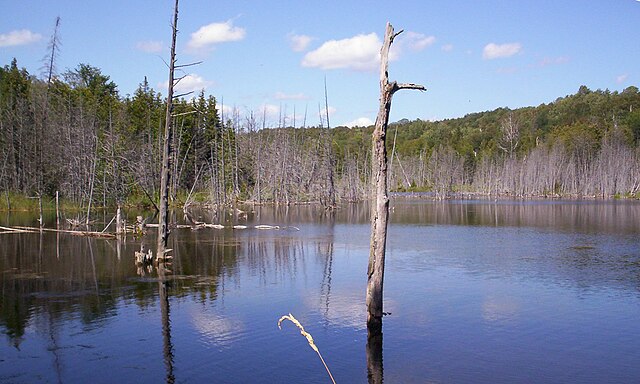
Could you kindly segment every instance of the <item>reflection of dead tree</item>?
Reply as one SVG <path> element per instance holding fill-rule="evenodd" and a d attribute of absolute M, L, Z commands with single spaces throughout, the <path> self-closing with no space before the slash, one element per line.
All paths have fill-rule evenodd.
<path fill-rule="evenodd" d="M 332 280 L 332 274 L 334 254 L 334 241 L 335 221 L 335 217 L 331 216 L 329 219 L 331 224 L 331 235 L 328 237 L 327 242 L 318 242 L 317 247 L 317 253 L 324 260 L 325 264 L 323 270 L 323 274 L 321 286 L 321 300 L 324 295 L 325 314 L 324 312 L 325 321 L 329 321 Z"/>
<path fill-rule="evenodd" d="M 383 384 L 383 336 L 381 333 L 374 336 L 368 337 L 366 347 L 367 373 L 368 383 L 375 384 Z"/>
<path fill-rule="evenodd" d="M 147 265 L 152 263 L 153 261 L 153 254 L 151 249 L 146 249 L 145 245 L 141 243 L 140 250 L 141 251 L 135 251 L 134 256 L 135 254 L 135 261 L 136 265 Z"/>
<path fill-rule="evenodd" d="M 162 332 L 163 338 L 163 354 L 166 371 L 166 383 L 175 383 L 175 376 L 173 372 L 174 359 L 173 352 L 173 347 L 171 339 L 170 312 L 170 303 L 168 293 L 168 287 L 167 274 L 171 272 L 166 267 L 165 262 L 158 263 L 158 273 L 159 295 L 161 311 Z"/>
<path fill-rule="evenodd" d="M 372 137 L 373 150 L 372 169 L 372 175 L 375 181 L 374 185 L 376 202 L 371 211 L 371 238 L 368 271 L 368 279 L 366 295 L 366 301 L 368 314 L 367 319 L 367 327 L 370 335 L 382 334 L 383 301 L 383 284 L 389 205 L 387 177 L 387 164 L 386 133 L 393 94 L 400 89 L 426 90 L 423 86 L 414 84 L 399 84 L 395 81 L 390 83 L 388 79 L 388 60 L 389 50 L 395 37 L 403 31 L 395 33 L 391 24 L 387 23 L 384 42 L 381 51 L 380 86 L 380 102 L 378 115 Z"/>

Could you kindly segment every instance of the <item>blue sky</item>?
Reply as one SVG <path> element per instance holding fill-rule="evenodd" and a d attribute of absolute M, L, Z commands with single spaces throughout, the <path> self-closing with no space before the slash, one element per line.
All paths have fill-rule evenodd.
<path fill-rule="evenodd" d="M 423 84 L 428 92 L 400 91 L 394 97 L 390 121 L 402 119 L 438 120 L 501 107 L 515 108 L 552 102 L 558 97 L 575 93 L 581 84 L 593 89 L 621 90 L 640 83 L 640 0 L 439 1 L 413 0 L 381 1 L 339 0 L 309 1 L 221 1 L 181 0 L 179 18 L 178 63 L 204 62 L 186 70 L 181 91 L 204 88 L 207 94 L 213 94 L 229 108 L 237 108 L 242 114 L 267 112 L 267 124 L 275 125 L 280 115 L 288 117 L 288 124 L 301 125 L 306 111 L 306 125 L 318 125 L 319 108 L 324 109 L 324 80 L 326 76 L 331 125 L 373 124 L 377 112 L 379 92 L 378 55 L 387 20 L 404 32 L 395 40 L 390 67 L 390 80 Z M 163 59 L 168 61 L 173 0 L 118 0 L 106 1 L 36 0 L 0 1 L 0 65 L 8 65 L 13 57 L 32 74 L 40 73 L 57 16 L 61 16 L 60 35 L 62 44 L 56 67 L 59 73 L 83 63 L 98 67 L 116 83 L 121 95 L 132 94 L 146 75 L 152 88 L 166 95 L 167 69 Z"/>

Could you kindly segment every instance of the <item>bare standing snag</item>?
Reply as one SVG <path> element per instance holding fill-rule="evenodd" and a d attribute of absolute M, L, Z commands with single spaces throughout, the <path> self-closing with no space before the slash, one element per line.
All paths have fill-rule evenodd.
<path fill-rule="evenodd" d="M 389 205 L 387 179 L 387 166 L 386 133 L 393 94 L 401 89 L 427 90 L 424 86 L 411 83 L 405 83 L 399 84 L 394 81 L 390 83 L 388 79 L 388 58 L 390 47 L 394 40 L 402 31 L 395 33 L 391 24 L 387 23 L 384 41 L 381 50 L 380 85 L 380 100 L 379 109 L 372 137 L 373 154 L 372 159 L 372 175 L 374 175 L 375 204 L 372 208 L 371 225 L 371 236 L 366 301 L 368 314 L 367 319 L 367 328 L 370 335 L 382 334 L 383 301 L 383 282 Z"/>

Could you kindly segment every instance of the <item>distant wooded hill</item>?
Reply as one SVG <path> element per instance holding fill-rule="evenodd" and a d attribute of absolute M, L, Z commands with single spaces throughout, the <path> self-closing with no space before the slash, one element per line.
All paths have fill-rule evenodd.
<path fill-rule="evenodd" d="M 436 122 L 403 120 L 390 126 L 387 135 L 391 187 L 397 190 L 434 191 L 439 198 L 458 191 L 519 196 L 595 196 L 599 197 L 638 196 L 640 184 L 640 94 L 637 87 L 628 87 L 623 92 L 593 91 L 582 85 L 576 93 L 539 106 L 511 110 L 503 108 Z M 97 68 L 83 64 L 47 82 L 19 68 L 15 60 L 0 69 L 0 190 L 4 192 L 4 205 L 10 204 L 10 195 L 53 195 L 58 190 L 64 198 L 79 205 L 106 205 L 155 199 L 159 181 L 160 151 L 159 133 L 163 126 L 165 99 L 143 81 L 133 95 L 122 96 L 113 82 Z M 239 200 L 265 203 L 332 202 L 331 190 L 339 202 L 365 199 L 369 190 L 371 135 L 372 127 L 289 127 L 284 120 L 271 127 L 265 122 L 262 110 L 221 116 L 215 97 L 201 94 L 189 99 L 177 100 L 173 112 L 176 129 L 172 144 L 173 150 L 171 194 L 177 204 L 196 199 L 220 206 Z"/>

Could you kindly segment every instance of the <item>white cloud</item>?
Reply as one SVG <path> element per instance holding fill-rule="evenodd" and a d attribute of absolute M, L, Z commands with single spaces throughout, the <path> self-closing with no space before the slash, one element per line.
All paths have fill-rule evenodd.
<path fill-rule="evenodd" d="M 198 92 L 208 87 L 213 85 L 214 83 L 205 79 L 199 75 L 195 74 L 189 74 L 184 77 L 175 85 L 174 90 L 177 93 Z M 164 89 L 168 89 L 168 81 L 167 81 L 159 85 Z"/>
<path fill-rule="evenodd" d="M 196 74 L 188 74 L 179 81 L 175 88 L 176 91 L 181 92 L 199 91 L 205 89 L 209 86 L 213 85 L 213 82 L 206 80 L 202 77 Z"/>
<path fill-rule="evenodd" d="M 226 120 L 228 116 L 232 116 L 235 111 L 235 107 L 225 104 L 223 105 L 219 103 L 216 103 L 216 107 L 218 112 L 221 116 L 225 116 L 225 120 Z"/>
<path fill-rule="evenodd" d="M 313 39 L 309 36 L 305 35 L 289 34 L 288 39 L 291 47 L 293 51 L 297 52 L 301 52 L 305 50 Z"/>
<path fill-rule="evenodd" d="M 302 61 L 302 65 L 306 67 L 315 67 L 323 69 L 339 69 L 343 68 L 361 71 L 366 71 L 375 70 L 379 63 L 379 53 L 382 43 L 375 33 L 369 34 L 361 34 L 354 37 L 340 40 L 331 40 L 324 43 L 317 49 L 306 54 Z"/>
<path fill-rule="evenodd" d="M 514 43 L 500 44 L 490 43 L 485 46 L 483 50 L 483 58 L 488 60 L 492 59 L 509 57 L 514 55 L 518 53 L 522 50 L 522 45 L 519 43 Z"/>
<path fill-rule="evenodd" d="M 449 52 L 453 51 L 454 47 L 452 44 L 446 44 L 441 47 L 441 50 L 445 52 Z"/>
<path fill-rule="evenodd" d="M 24 45 L 30 44 L 39 41 L 42 37 L 42 35 L 30 31 L 26 29 L 20 30 L 15 30 L 5 34 L 0 34 L 0 47 L 4 47 Z"/>
<path fill-rule="evenodd" d="M 333 106 L 329 106 L 328 109 L 330 119 L 337 111 L 338 110 L 334 107 Z M 327 115 L 327 108 L 323 108 L 318 112 L 322 114 L 323 119 L 325 119 Z"/>
<path fill-rule="evenodd" d="M 616 82 L 619 84 L 624 83 L 628 78 L 628 74 L 623 74 L 616 77 Z"/>
<path fill-rule="evenodd" d="M 286 94 L 282 92 L 276 92 L 274 96 L 276 100 L 306 100 L 310 98 L 303 93 L 290 94 Z"/>
<path fill-rule="evenodd" d="M 190 51 L 196 51 L 209 48 L 216 44 L 227 42 L 238 41 L 244 39 L 246 32 L 244 28 L 237 27 L 233 26 L 233 20 L 219 23 L 213 23 L 203 26 L 193 33 L 187 45 L 187 49 Z"/>
<path fill-rule="evenodd" d="M 410 49 L 414 51 L 420 51 L 432 45 L 437 39 L 433 36 L 427 36 L 423 34 L 410 31 L 406 33 L 405 40 Z"/>
<path fill-rule="evenodd" d="M 280 117 L 280 106 L 278 105 L 265 103 L 260 106 L 258 110 L 259 110 L 259 113 L 264 115 L 267 119 L 271 120 L 275 120 L 277 121 Z"/>
<path fill-rule="evenodd" d="M 343 126 L 350 127 L 367 127 L 373 125 L 374 123 L 372 120 L 366 117 L 361 117 L 349 122 L 342 124 Z"/>
<path fill-rule="evenodd" d="M 547 57 L 543 58 L 539 63 L 539 65 L 543 67 L 545 66 L 552 65 L 556 65 L 563 64 L 569 62 L 569 58 L 565 56 L 560 56 L 562 57 L 557 57 L 553 58 Z"/>
<path fill-rule="evenodd" d="M 141 41 L 136 44 L 136 48 L 141 51 L 148 53 L 159 53 L 163 51 L 164 47 L 164 46 L 163 42 L 159 41 Z"/>
<path fill-rule="evenodd" d="M 286 105 L 285 106 L 266 103 L 258 107 L 257 114 L 266 118 L 267 122 L 266 124 L 270 126 L 280 126 L 282 123 L 286 126 L 299 125 L 301 122 L 301 116 L 299 113 L 294 120 L 294 115 L 293 110 L 289 110 Z"/>

